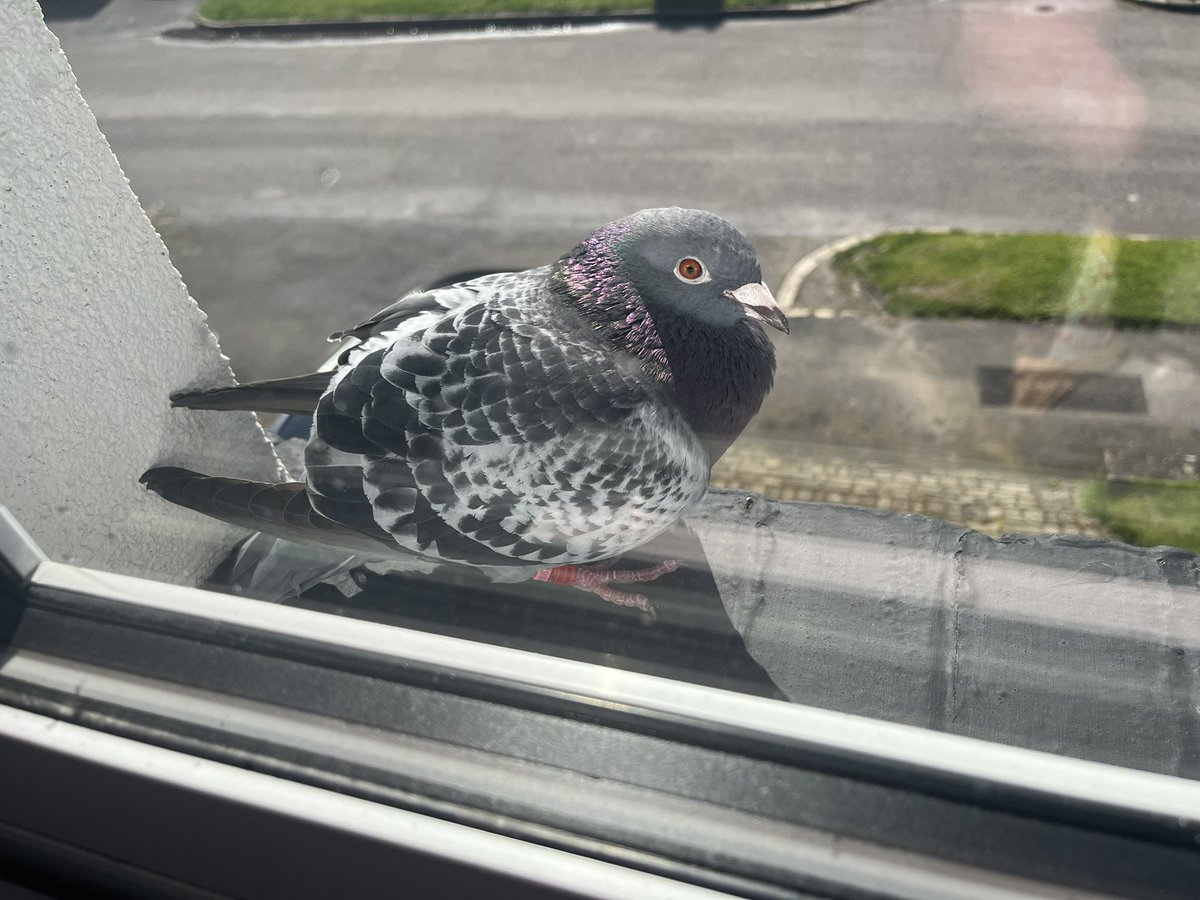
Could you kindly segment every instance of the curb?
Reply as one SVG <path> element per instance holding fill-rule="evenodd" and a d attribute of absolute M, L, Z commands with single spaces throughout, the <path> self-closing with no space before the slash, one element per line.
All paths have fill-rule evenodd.
<path fill-rule="evenodd" d="M 887 234 L 909 232 L 944 234 L 964 230 L 960 227 L 942 226 L 914 227 L 903 228 L 881 228 L 865 231 L 829 242 L 804 256 L 790 268 L 780 285 L 777 300 L 786 314 L 790 313 L 803 317 L 808 314 L 821 318 L 832 318 L 832 315 L 817 315 L 818 310 L 806 311 L 795 306 L 795 301 L 804 282 L 815 270 L 838 254 L 866 242 Z M 838 318 L 854 314 L 838 312 Z"/>
<path fill-rule="evenodd" d="M 264 34 L 290 33 L 295 34 L 345 33 L 365 30 L 375 33 L 392 34 L 401 29 L 416 31 L 449 31 L 511 27 L 581 26 L 617 22 L 666 22 L 679 24 L 720 22 L 729 19 L 760 19 L 824 14 L 868 3 L 873 0 L 814 0 L 770 7 L 753 7 L 707 12 L 632 10 L 609 13 L 497 13 L 489 15 L 372 17 L 346 20 L 277 19 L 228 22 L 209 19 L 197 13 L 194 17 L 196 29 L 214 35 L 229 35 L 248 30 Z M 177 32 L 169 36 L 183 36 Z"/>
<path fill-rule="evenodd" d="M 804 312 L 794 305 L 804 282 L 815 270 L 838 254 L 855 246 L 887 233 L 886 229 L 878 229 L 844 237 L 825 244 L 801 258 L 787 272 L 779 287 L 777 301 L 785 314 L 803 316 Z M 817 318 L 832 318 L 832 315 L 822 315 Z"/>
<path fill-rule="evenodd" d="M 857 318 L 857 312 L 827 308 L 796 307 L 796 300 L 806 279 L 835 256 L 858 245 L 887 234 L 910 231 L 934 234 L 944 234 L 965 230 L 960 227 L 936 226 L 930 227 L 898 229 L 892 228 L 873 229 L 831 241 L 806 254 L 791 267 L 785 275 L 776 293 L 776 299 L 785 316 L 797 318 L 813 317 L 818 319 Z M 1123 240 L 1134 241 L 1170 240 L 1157 234 L 1128 234 L 1115 236 Z M 1172 330 L 1200 331 L 1200 326 L 1176 324 L 1168 325 L 1164 323 L 1158 327 L 1166 327 Z M 1158 4 L 1161 0 L 1129 0 L 1129 2 L 1148 2 Z M 1195 8 L 1200 12 L 1200 0 L 1195 0 Z"/>
<path fill-rule="evenodd" d="M 1140 5 L 1157 7 L 1173 11 L 1184 12 L 1195 12 L 1200 13 L 1200 0 L 1126 0 L 1126 2 L 1135 5 Z"/>
<path fill-rule="evenodd" d="M 795 303 L 803 283 L 814 271 L 840 253 L 866 242 L 887 234 L 914 231 L 933 234 L 946 234 L 964 229 L 960 227 L 942 226 L 932 226 L 919 228 L 878 228 L 837 239 L 819 247 L 803 257 L 789 269 L 780 285 L 777 300 L 785 313 L 799 317 L 812 316 L 817 318 L 856 317 L 857 313 L 822 309 L 811 309 L 796 307 Z"/>

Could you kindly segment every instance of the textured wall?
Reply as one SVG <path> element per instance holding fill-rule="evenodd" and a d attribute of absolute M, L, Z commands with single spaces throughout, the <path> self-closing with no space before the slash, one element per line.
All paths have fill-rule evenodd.
<path fill-rule="evenodd" d="M 193 413 L 168 409 L 167 394 L 182 387 L 232 382 L 232 375 L 202 314 L 186 290 L 82 98 L 56 39 L 45 27 L 36 0 L 0 1 L 0 498 L 53 558 L 178 582 L 196 581 L 241 532 L 171 507 L 143 490 L 136 479 L 152 463 L 171 462 L 228 474 L 275 480 L 278 464 L 251 414 Z"/>

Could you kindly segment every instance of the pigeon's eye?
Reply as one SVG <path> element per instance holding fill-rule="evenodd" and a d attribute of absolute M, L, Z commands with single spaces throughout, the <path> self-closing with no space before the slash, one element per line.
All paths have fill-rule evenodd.
<path fill-rule="evenodd" d="M 691 283 L 702 283 L 709 281 L 709 275 L 701 261 L 692 257 L 685 257 L 676 264 L 675 273 L 680 280 Z"/>

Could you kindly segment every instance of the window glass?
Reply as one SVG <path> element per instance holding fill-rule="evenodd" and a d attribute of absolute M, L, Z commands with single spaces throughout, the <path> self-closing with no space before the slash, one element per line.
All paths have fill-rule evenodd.
<path fill-rule="evenodd" d="M 505 2 L 324 4 L 318 0 L 207 0 L 196 23 L 193 0 L 42 3 L 103 134 L 242 383 L 292 378 L 248 392 L 195 398 L 224 380 L 180 377 L 152 414 L 180 424 L 257 409 L 294 486 L 203 480 L 244 477 L 244 459 L 212 442 L 156 459 L 147 483 L 177 505 L 170 524 L 186 533 L 207 512 L 244 528 L 198 581 L 212 590 L 518 647 L 1121 765 L 1197 778 L 1200 504 L 1200 182 L 1196 170 L 1200 20 L 1157 4 L 1088 0 L 755 4 L 650 4 Z M 104 528 L 76 560 L 104 569 Z M 379 24 L 277 24 L 350 16 L 380 19 Z M 152 553 L 137 574 L 169 577 Z"/>

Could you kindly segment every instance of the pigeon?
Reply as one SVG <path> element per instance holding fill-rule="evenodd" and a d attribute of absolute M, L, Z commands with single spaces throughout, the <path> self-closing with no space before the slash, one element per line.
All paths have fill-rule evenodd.
<path fill-rule="evenodd" d="M 174 395 L 175 407 L 313 414 L 313 426 L 304 453 L 306 481 L 274 484 L 208 476 L 177 467 L 152 467 L 140 481 L 173 503 L 286 540 L 332 548 L 376 560 L 404 557 L 475 567 L 497 580 L 535 580 L 580 588 L 618 605 L 650 609 L 646 597 L 613 586 L 653 580 L 677 567 L 670 559 L 639 571 L 614 568 L 614 561 L 665 531 L 705 497 L 713 465 L 758 411 L 773 383 L 776 354 L 763 325 L 788 333 L 788 322 L 763 280 L 755 250 L 735 227 L 709 211 L 649 208 L 602 226 L 549 266 L 493 275 L 409 294 L 333 340 L 351 340 L 332 371 Z"/>

